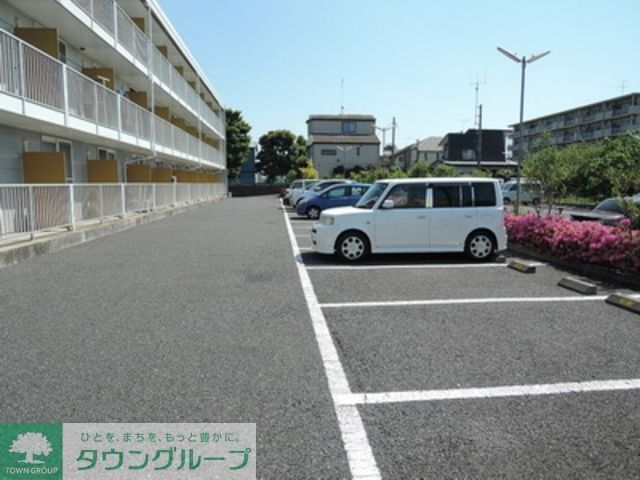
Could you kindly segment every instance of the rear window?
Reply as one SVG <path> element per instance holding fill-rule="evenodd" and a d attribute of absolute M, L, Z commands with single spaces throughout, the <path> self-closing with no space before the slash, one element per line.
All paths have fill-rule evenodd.
<path fill-rule="evenodd" d="M 475 206 L 478 207 L 487 207 L 496 206 L 496 197 L 494 185 L 493 183 L 474 183 L 472 185 L 474 190 Z"/>

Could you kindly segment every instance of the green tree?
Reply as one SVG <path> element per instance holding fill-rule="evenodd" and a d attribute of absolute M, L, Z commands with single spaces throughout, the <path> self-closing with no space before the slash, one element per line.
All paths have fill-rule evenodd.
<path fill-rule="evenodd" d="M 542 195 L 543 203 L 548 204 L 548 212 L 551 213 L 552 208 L 560 197 L 565 196 L 567 192 L 568 182 L 572 175 L 572 165 L 566 151 L 555 146 L 550 145 L 549 140 L 546 136 L 529 155 L 522 165 L 522 174 L 527 178 L 538 182 L 543 190 Z"/>
<path fill-rule="evenodd" d="M 473 177 L 483 177 L 488 178 L 492 177 L 492 176 L 491 172 L 485 169 L 478 168 L 474 168 L 469 174 Z"/>
<path fill-rule="evenodd" d="M 291 132 L 287 130 L 274 130 L 262 136 L 259 138 L 260 150 L 257 157 L 260 162 L 257 167 L 262 174 L 267 176 L 267 181 L 272 184 L 278 177 L 288 175 L 291 170 L 297 171 L 293 176 L 297 179 L 299 146 L 296 141 L 296 136 Z"/>
<path fill-rule="evenodd" d="M 457 175 L 457 171 L 454 167 L 447 165 L 439 163 L 435 163 L 430 166 L 430 176 L 437 177 L 453 177 Z"/>
<path fill-rule="evenodd" d="M 226 121 L 227 165 L 229 178 L 236 178 L 239 174 L 241 166 L 245 159 L 250 145 L 251 137 L 248 135 L 252 127 L 243 119 L 242 114 L 239 110 L 227 109 L 225 112 Z"/>
<path fill-rule="evenodd" d="M 413 178 L 421 178 L 430 176 L 430 168 L 428 164 L 424 160 L 420 160 L 412 165 L 408 170 L 408 177 Z"/>

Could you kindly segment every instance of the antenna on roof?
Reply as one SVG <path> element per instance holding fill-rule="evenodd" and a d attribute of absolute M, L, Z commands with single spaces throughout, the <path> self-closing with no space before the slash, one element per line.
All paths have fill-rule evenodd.
<path fill-rule="evenodd" d="M 486 83 L 486 76 L 485 78 L 481 83 L 479 80 L 475 80 L 477 81 L 471 83 L 475 88 L 475 95 L 474 118 L 474 126 L 478 127 L 479 123 L 479 112 L 478 108 L 479 104 L 479 86 L 481 85 L 485 85 Z"/>
<path fill-rule="evenodd" d="M 622 95 L 624 95 L 625 90 L 628 85 L 628 82 L 625 80 L 623 80 L 620 85 L 621 96 Z"/>
<path fill-rule="evenodd" d="M 341 115 L 344 114 L 344 78 L 341 78 L 341 90 L 340 109 L 340 113 Z"/>

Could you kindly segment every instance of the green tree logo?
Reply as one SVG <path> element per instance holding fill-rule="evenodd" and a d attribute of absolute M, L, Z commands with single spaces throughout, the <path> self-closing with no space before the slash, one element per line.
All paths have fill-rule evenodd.
<path fill-rule="evenodd" d="M 34 455 L 42 455 L 47 456 L 52 452 L 52 448 L 47 438 L 42 433 L 36 432 L 26 432 L 18 435 L 11 445 L 9 452 L 14 453 L 22 453 L 26 455 L 25 460 L 21 460 L 20 463 L 37 464 L 42 464 L 45 462 L 41 460 L 34 460 Z"/>

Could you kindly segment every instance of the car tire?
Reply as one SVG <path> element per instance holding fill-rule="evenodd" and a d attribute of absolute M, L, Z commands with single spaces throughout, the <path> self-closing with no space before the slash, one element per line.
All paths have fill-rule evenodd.
<path fill-rule="evenodd" d="M 367 237 L 363 233 L 355 231 L 352 231 L 341 234 L 336 243 L 336 254 L 343 260 L 350 262 L 356 262 L 361 260 L 369 254 L 369 242 Z"/>
<path fill-rule="evenodd" d="M 506 205 L 507 205 L 511 204 L 511 202 L 510 198 L 506 197 L 504 198 L 503 199 L 503 204 Z"/>
<path fill-rule="evenodd" d="M 316 206 L 311 206 L 307 208 L 306 213 L 307 217 L 314 220 L 318 219 L 320 217 L 321 209 Z"/>
<path fill-rule="evenodd" d="M 540 203 L 540 199 L 538 198 L 534 198 L 531 203 L 533 204 L 531 205 L 538 206 Z"/>
<path fill-rule="evenodd" d="M 465 246 L 465 253 L 471 260 L 480 262 L 490 260 L 494 257 L 497 246 L 496 247 L 496 242 L 492 234 L 487 231 L 480 230 L 471 233 L 467 239 Z"/>

